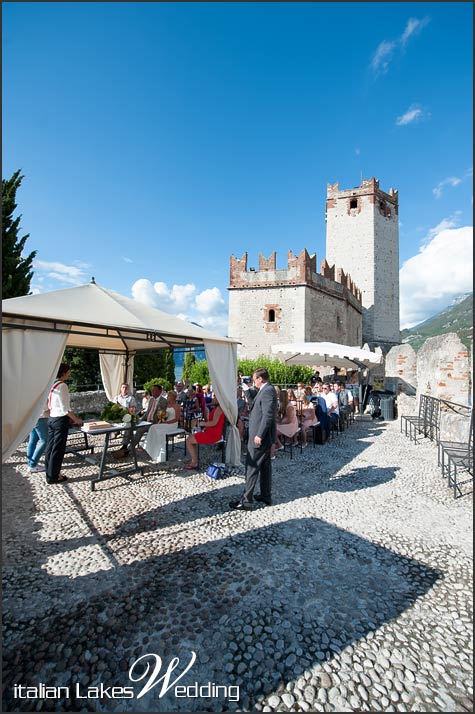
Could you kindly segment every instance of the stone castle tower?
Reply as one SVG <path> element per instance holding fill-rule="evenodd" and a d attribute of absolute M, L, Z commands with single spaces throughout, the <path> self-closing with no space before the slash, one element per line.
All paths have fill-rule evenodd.
<path fill-rule="evenodd" d="M 330 265 L 334 263 L 350 273 L 362 294 L 363 316 L 363 343 L 381 345 L 387 349 L 400 342 L 399 311 L 399 260 L 398 227 L 398 192 L 391 188 L 388 195 L 380 189 L 378 179 L 363 180 L 361 186 L 348 190 L 339 190 L 338 183 L 327 185 L 326 218 L 327 225 L 326 238 L 326 257 Z"/>
<path fill-rule="evenodd" d="M 276 270 L 276 252 L 267 259 L 259 253 L 258 270 L 247 268 L 247 252 L 240 259 L 230 256 L 229 310 L 229 335 L 243 343 L 237 347 L 239 357 L 255 358 L 262 354 L 269 354 L 271 345 L 277 343 L 328 341 L 357 346 L 362 345 L 362 315 L 361 292 L 348 274 L 323 260 L 318 274 L 316 266 L 316 255 L 310 255 L 304 248 L 297 257 L 289 250 L 287 269 Z"/>

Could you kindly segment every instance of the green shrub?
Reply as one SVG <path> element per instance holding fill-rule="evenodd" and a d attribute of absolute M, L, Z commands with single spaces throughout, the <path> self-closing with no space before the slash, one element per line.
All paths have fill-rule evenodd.
<path fill-rule="evenodd" d="M 155 377 L 144 383 L 143 387 L 145 391 L 151 392 L 152 386 L 160 384 L 166 392 L 173 389 L 173 384 L 168 380 L 164 378 L 159 377 Z"/>
<path fill-rule="evenodd" d="M 244 359 L 238 361 L 238 371 L 244 375 L 251 376 L 254 371 L 259 368 L 267 368 L 269 375 L 270 383 L 282 385 L 289 384 L 296 385 L 300 380 L 308 384 L 313 372 L 311 367 L 291 365 L 287 365 L 274 358 L 262 355 L 255 359 Z"/>
<path fill-rule="evenodd" d="M 115 422 L 120 422 L 125 414 L 128 413 L 128 410 L 124 408 L 119 404 L 109 402 L 105 407 L 101 413 L 100 418 L 106 421 Z"/>

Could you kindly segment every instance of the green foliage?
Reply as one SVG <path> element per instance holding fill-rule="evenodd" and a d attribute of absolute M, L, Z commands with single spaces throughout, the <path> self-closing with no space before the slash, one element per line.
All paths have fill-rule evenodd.
<path fill-rule="evenodd" d="M 100 369 L 99 354 L 97 350 L 88 350 L 80 348 L 71 348 L 69 347 L 64 350 L 63 361 L 67 362 L 71 367 L 71 374 L 69 386 L 71 392 L 86 391 L 93 389 L 96 385 L 100 385 L 102 381 Z"/>
<path fill-rule="evenodd" d="M 196 362 L 196 356 L 193 352 L 189 352 L 185 354 L 183 367 L 182 378 L 184 380 L 191 380 L 190 374 L 192 368 Z"/>
<path fill-rule="evenodd" d="M 175 378 L 175 364 L 173 356 L 173 350 L 165 349 L 143 352 L 136 354 L 134 360 L 134 381 L 138 386 L 143 385 L 146 390 L 145 383 L 155 374 L 164 375 L 163 382 L 174 384 Z"/>
<path fill-rule="evenodd" d="M 291 365 L 286 365 L 277 359 L 273 359 L 266 356 L 262 355 L 255 360 L 245 359 L 238 361 L 238 371 L 244 375 L 251 376 L 256 369 L 261 368 L 267 368 L 270 382 L 274 384 L 283 385 L 287 384 L 292 385 L 296 385 L 300 380 L 307 384 L 313 374 L 313 370 L 311 367 Z"/>
<path fill-rule="evenodd" d="M 103 410 L 100 416 L 100 418 L 106 421 L 115 422 L 121 422 L 124 415 L 128 413 L 128 410 L 124 408 L 119 404 L 115 403 L 108 403 Z"/>
<path fill-rule="evenodd" d="M 191 367 L 189 371 L 189 376 L 188 378 L 191 384 L 198 383 L 202 385 L 209 384 L 210 380 L 208 365 L 206 360 L 199 360 L 194 363 Z"/>
<path fill-rule="evenodd" d="M 173 348 L 165 351 L 165 369 L 164 371 L 165 379 L 173 385 L 174 385 L 175 381 L 175 364 Z"/>
<path fill-rule="evenodd" d="M 149 391 L 151 394 L 151 389 L 153 385 L 161 384 L 165 391 L 173 390 L 173 383 L 169 382 L 167 379 L 159 377 L 155 377 L 145 382 L 143 386 L 144 390 Z"/>
<path fill-rule="evenodd" d="M 13 214 L 17 207 L 16 200 L 16 192 L 24 178 L 18 169 L 9 180 L 2 179 L 2 298 L 5 299 L 29 294 L 31 280 L 33 275 L 32 262 L 38 251 L 32 251 L 26 258 L 22 254 L 29 233 L 20 238 L 18 237 L 21 215 L 14 219 Z"/>

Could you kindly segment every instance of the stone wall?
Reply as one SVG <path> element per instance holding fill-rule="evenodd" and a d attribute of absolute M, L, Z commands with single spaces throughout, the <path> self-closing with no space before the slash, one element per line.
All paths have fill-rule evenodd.
<path fill-rule="evenodd" d="M 398 416 L 405 415 L 409 416 L 418 414 L 419 398 L 421 394 L 426 394 L 464 406 L 455 412 L 449 407 L 441 406 L 440 439 L 450 441 L 463 441 L 467 439 L 470 421 L 471 390 L 468 351 L 455 333 L 451 333 L 428 339 L 416 355 L 410 345 L 401 345 L 392 349 L 386 357 L 386 369 L 385 386 L 402 379 L 403 389 L 399 392 L 397 400 Z M 407 383 L 417 388 L 416 396 L 410 396 Z M 413 354 L 417 358 L 414 371 Z"/>
<path fill-rule="evenodd" d="M 76 414 L 85 413 L 99 415 L 103 410 L 109 401 L 104 390 L 98 390 L 96 391 L 92 391 L 76 393 L 71 393 L 71 409 Z M 135 393 L 136 400 L 140 408 L 144 392 L 143 390 L 140 390 Z"/>
<path fill-rule="evenodd" d="M 385 379 L 384 377 L 385 388 L 390 390 L 397 394 L 403 393 L 409 395 L 415 395 L 417 386 L 417 356 L 415 351 L 410 344 L 403 344 L 393 347 L 386 356 L 385 365 Z"/>
<path fill-rule="evenodd" d="M 464 405 L 469 404 L 470 386 L 469 361 L 468 350 L 455 333 L 447 334 L 427 339 L 417 354 L 417 394 L 425 394 Z"/>

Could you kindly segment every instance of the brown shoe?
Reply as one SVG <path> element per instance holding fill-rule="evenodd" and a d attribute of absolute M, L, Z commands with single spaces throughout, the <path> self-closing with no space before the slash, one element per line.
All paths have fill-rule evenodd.
<path fill-rule="evenodd" d="M 114 453 L 113 452 L 113 457 L 116 459 L 121 459 L 126 458 L 129 454 L 129 453 L 128 449 L 121 449 Z"/>

